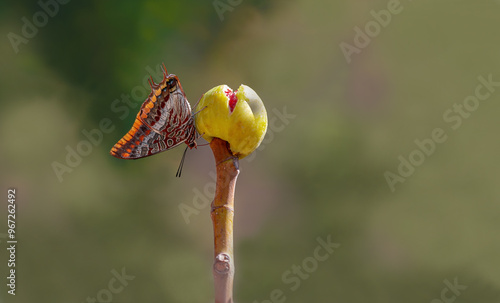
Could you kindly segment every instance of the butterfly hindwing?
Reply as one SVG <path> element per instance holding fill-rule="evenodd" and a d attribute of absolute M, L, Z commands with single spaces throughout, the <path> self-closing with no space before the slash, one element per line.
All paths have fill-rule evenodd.
<path fill-rule="evenodd" d="M 151 81 L 152 92 L 142 105 L 140 110 L 131 129 L 112 149 L 110 153 L 117 158 L 126 159 L 134 159 L 146 157 L 175 147 L 184 142 L 191 148 L 196 147 L 196 131 L 194 125 L 194 121 L 191 115 L 191 109 L 177 76 L 172 74 L 168 75 L 164 68 L 164 79 L 158 84 Z"/>

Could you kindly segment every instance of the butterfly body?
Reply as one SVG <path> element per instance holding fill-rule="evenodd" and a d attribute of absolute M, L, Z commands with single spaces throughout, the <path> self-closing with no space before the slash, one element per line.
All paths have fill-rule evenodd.
<path fill-rule="evenodd" d="M 183 143 L 187 144 L 189 148 L 196 148 L 196 130 L 194 124 L 194 120 L 191 113 L 191 108 L 180 83 L 176 75 L 167 73 L 166 68 L 163 71 L 164 76 L 162 81 L 156 85 L 151 79 L 150 83 L 152 91 L 148 97 L 142 105 L 133 125 L 129 132 L 111 149 L 110 154 L 121 159 L 136 159 L 146 157 L 175 147 Z"/>

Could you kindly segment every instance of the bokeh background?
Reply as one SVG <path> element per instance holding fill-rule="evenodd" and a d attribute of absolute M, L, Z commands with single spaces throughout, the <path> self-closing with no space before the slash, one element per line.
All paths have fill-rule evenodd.
<path fill-rule="evenodd" d="M 58 5 L 57 11 L 45 21 L 35 0 L 0 4 L 1 60 L 0 120 L 1 248 L 0 253 L 0 302 L 86 302 L 93 299 L 104 302 L 213 302 L 213 285 L 211 273 L 213 237 L 208 205 L 212 199 L 214 163 L 208 146 L 188 152 L 182 178 L 174 178 L 184 148 L 176 149 L 136 161 L 117 160 L 107 152 L 128 131 L 145 96 L 144 78 L 151 74 L 159 81 L 158 68 L 163 61 L 170 72 L 177 74 L 192 105 L 211 87 L 224 83 L 236 89 L 242 82 L 256 90 L 266 105 L 270 122 L 269 132 L 260 149 L 242 163 L 236 193 L 235 248 L 236 259 L 235 302 L 362 302 L 445 302 L 441 296 L 453 302 L 500 302 L 500 189 L 499 134 L 500 86 L 479 90 L 491 94 L 463 116 L 454 111 L 446 120 L 443 115 L 476 94 L 480 76 L 500 83 L 500 2 L 492 0 L 466 1 L 313 1 L 196 1 L 73 1 Z M 17 296 L 7 294 L 6 208 L 7 188 L 17 188 Z M 415 140 L 427 140 L 435 129 L 440 127 L 448 138 L 416 166 L 412 174 L 389 186 L 385 172 L 398 173 L 398 165 L 418 149 Z M 324 261 L 313 261 L 318 237 L 341 245 Z M 38 29 L 30 38 L 13 47 L 10 38 L 22 34 L 24 22 L 38 16 Z M 89 151 L 85 132 L 99 129 L 103 119 L 112 130 L 97 136 Z M 373 17 L 389 7 L 397 10 L 383 26 Z M 135 279 L 111 285 L 114 271 L 124 271 Z M 362 46 L 346 57 L 340 46 L 357 44 Z M 69 150 L 79 149 L 86 152 L 81 158 L 66 158 Z M 56 162 L 68 168 L 58 175 L 53 166 Z M 367 27 L 373 37 L 358 36 Z M 122 102 L 123 95 L 131 95 L 129 104 Z M 293 274 L 295 266 L 309 268 Z M 282 276 L 295 279 L 293 284 Z"/>

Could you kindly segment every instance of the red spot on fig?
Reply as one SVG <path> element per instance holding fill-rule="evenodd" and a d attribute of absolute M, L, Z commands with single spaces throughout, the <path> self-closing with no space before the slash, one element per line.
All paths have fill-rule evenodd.
<path fill-rule="evenodd" d="M 231 113 L 232 113 L 235 107 L 238 100 L 235 94 L 231 89 L 228 89 L 224 92 L 229 99 L 229 108 Z"/>

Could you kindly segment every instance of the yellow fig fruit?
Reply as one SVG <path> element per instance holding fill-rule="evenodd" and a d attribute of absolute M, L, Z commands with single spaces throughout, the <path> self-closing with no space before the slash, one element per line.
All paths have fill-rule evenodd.
<path fill-rule="evenodd" d="M 215 137 L 219 138 L 228 142 L 233 155 L 237 156 L 241 159 L 247 156 L 251 153 L 259 146 L 263 139 L 267 129 L 267 113 L 264 105 L 262 101 L 255 91 L 246 85 L 241 85 L 236 92 L 226 85 L 221 85 L 213 88 L 203 95 L 195 109 L 195 125 L 199 133 L 209 142 Z"/>

